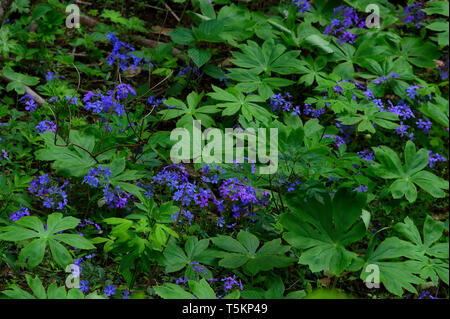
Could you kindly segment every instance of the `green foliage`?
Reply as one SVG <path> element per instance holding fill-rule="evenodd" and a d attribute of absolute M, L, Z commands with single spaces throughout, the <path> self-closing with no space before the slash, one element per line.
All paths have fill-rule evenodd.
<path fill-rule="evenodd" d="M 267 271 L 272 269 L 285 267 L 293 263 L 293 258 L 285 256 L 285 253 L 289 251 L 290 247 L 281 245 L 281 239 L 276 239 L 266 242 L 263 246 L 258 249 L 260 242 L 256 236 L 248 232 L 240 231 L 237 236 L 237 240 L 231 237 L 219 235 L 211 240 L 218 247 L 225 251 L 219 255 L 222 259 L 218 262 L 220 266 L 233 269 L 242 267 L 245 272 L 254 275 L 261 271 Z"/>
<path fill-rule="evenodd" d="M 95 248 L 90 241 L 78 235 L 72 234 L 59 233 L 76 227 L 81 220 L 73 217 L 64 217 L 59 213 L 54 213 L 48 216 L 46 227 L 38 217 L 34 216 L 26 216 L 15 222 L 13 225 L 0 228 L 0 240 L 19 242 L 34 239 L 26 243 L 19 255 L 19 260 L 25 263 L 31 268 L 38 266 L 43 260 L 47 245 L 50 249 L 51 255 L 56 263 L 62 268 L 73 262 L 73 259 L 69 252 L 60 242 L 81 249 L 93 249 Z"/>
<path fill-rule="evenodd" d="M 346 189 L 339 189 L 332 199 L 327 193 L 318 194 L 314 197 L 310 197 L 303 203 L 293 200 L 291 201 L 294 212 L 281 215 L 280 222 L 287 231 L 282 236 L 290 245 L 302 250 L 299 260 L 300 264 L 308 265 L 312 272 L 327 270 L 334 275 L 338 275 L 346 269 L 357 255 L 346 248 L 356 241 L 360 240 L 365 235 L 366 229 L 364 224 L 360 217 L 362 213 L 362 209 L 366 204 L 366 196 Z"/>
<path fill-rule="evenodd" d="M 448 182 L 430 172 L 422 170 L 428 165 L 429 160 L 428 153 L 424 148 L 417 151 L 415 145 L 412 141 L 407 141 L 404 152 L 405 164 L 402 164 L 397 154 L 390 148 L 386 146 L 382 146 L 379 148 L 373 148 L 375 155 L 380 162 L 372 166 L 373 170 L 377 176 L 386 179 L 396 179 L 390 186 L 389 189 L 392 194 L 393 198 L 397 199 L 405 196 L 409 202 L 414 202 L 417 198 L 417 189 L 415 185 L 419 186 L 428 193 L 437 199 L 445 196 L 444 190 L 448 190 L 449 187 Z"/>
<path fill-rule="evenodd" d="M 5 290 L 0 293 L 2 293 L 11 299 L 103 299 L 103 297 L 98 295 L 95 291 L 85 296 L 78 288 L 72 288 L 67 291 L 64 286 L 57 287 L 56 282 L 53 282 L 49 285 L 47 291 L 44 287 L 41 280 L 37 276 L 34 278 L 27 274 L 25 276 L 29 287 L 33 294 L 30 293 L 22 289 L 16 285 L 11 286 L 10 290 Z"/>

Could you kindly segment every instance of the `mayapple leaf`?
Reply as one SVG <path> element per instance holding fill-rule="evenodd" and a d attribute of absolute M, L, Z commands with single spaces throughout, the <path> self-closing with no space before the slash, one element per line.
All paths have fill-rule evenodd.
<path fill-rule="evenodd" d="M 280 222 L 287 230 L 282 237 L 291 245 L 303 251 L 300 255 L 299 263 L 308 265 L 313 272 L 328 270 L 333 274 L 338 275 L 350 265 L 356 254 L 345 248 L 352 243 L 361 239 L 366 232 L 365 224 L 361 218 L 366 201 L 366 194 L 354 192 L 348 189 L 339 189 L 332 199 L 327 192 L 323 192 L 321 196 L 308 197 L 306 202 L 295 197 L 289 199 L 289 205 L 293 208 L 293 212 L 287 213 L 280 216 Z"/>

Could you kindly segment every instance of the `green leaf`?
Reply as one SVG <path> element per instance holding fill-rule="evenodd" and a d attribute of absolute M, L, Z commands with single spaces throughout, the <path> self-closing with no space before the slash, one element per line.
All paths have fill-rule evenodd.
<path fill-rule="evenodd" d="M 347 268 L 356 256 L 353 252 L 348 251 L 345 247 L 362 238 L 366 231 L 364 223 L 360 218 L 362 210 L 366 203 L 366 197 L 363 193 L 353 192 L 348 189 L 339 189 L 332 200 L 327 191 L 320 196 L 308 197 L 306 203 L 294 197 L 288 199 L 288 205 L 295 212 L 282 214 L 279 221 L 287 230 L 282 237 L 292 246 L 303 250 L 300 256 L 299 263 L 308 265 L 313 273 L 327 269 L 333 274 L 338 275 Z"/>
<path fill-rule="evenodd" d="M 184 289 L 177 285 L 169 283 L 167 283 L 163 286 L 158 286 L 154 287 L 155 292 L 162 298 L 165 299 L 197 299 L 192 294 L 184 290 Z"/>
<path fill-rule="evenodd" d="M 333 53 L 334 51 L 332 47 L 330 46 L 330 42 L 326 40 L 321 36 L 317 35 L 311 35 L 306 38 L 306 42 L 315 47 L 318 47 L 327 53 Z"/>
<path fill-rule="evenodd" d="M 221 258 L 219 265 L 226 268 L 236 268 L 243 267 L 243 270 L 253 275 L 261 271 L 266 271 L 275 268 L 280 268 L 288 266 L 292 263 L 292 258 L 283 255 L 289 250 L 290 247 L 282 246 L 279 238 L 266 243 L 258 250 L 259 242 L 258 238 L 254 235 L 248 232 L 240 231 L 237 236 L 238 241 L 228 236 L 220 235 L 212 239 L 213 243 L 220 248 L 226 251 Z"/>
<path fill-rule="evenodd" d="M 81 249 L 93 249 L 96 247 L 90 243 L 90 241 L 84 238 L 79 235 L 71 234 L 58 234 L 53 236 L 54 239 L 61 241 L 71 246 Z"/>
<path fill-rule="evenodd" d="M 413 142 L 409 140 L 405 147 L 404 156 L 405 154 L 405 165 L 402 164 L 397 154 L 391 148 L 384 146 L 373 148 L 376 157 L 380 163 L 376 163 L 371 166 L 371 170 L 380 177 L 386 179 L 396 179 L 389 188 L 394 198 L 398 199 L 405 196 L 409 202 L 414 202 L 417 197 L 417 190 L 415 184 L 434 197 L 439 198 L 445 197 L 445 192 L 442 190 L 449 190 L 448 182 L 430 172 L 421 170 L 428 165 L 428 153 L 424 148 L 417 151 Z"/>
<path fill-rule="evenodd" d="M 193 294 L 199 298 L 197 299 L 217 299 L 216 295 L 214 291 L 206 281 L 204 278 L 198 282 L 191 280 L 189 280 L 188 285 L 189 283 L 189 287 Z"/>
<path fill-rule="evenodd" d="M 194 48 L 192 48 L 188 50 L 188 53 L 189 55 L 193 61 L 199 68 L 205 64 L 209 61 L 211 57 L 211 53 L 208 51 L 200 49 Z"/>
<path fill-rule="evenodd" d="M 65 268 L 69 264 L 73 263 L 73 259 L 68 250 L 61 244 L 53 240 L 48 241 L 48 242 L 52 256 L 55 261 L 61 268 Z"/>
<path fill-rule="evenodd" d="M 38 277 L 37 275 L 34 279 L 32 277 L 27 274 L 26 275 L 26 279 L 29 286 L 33 292 L 35 296 L 39 299 L 46 299 L 47 297 L 47 295 L 45 289 L 42 284 L 42 283 Z"/>
<path fill-rule="evenodd" d="M 173 42 L 177 44 L 184 45 L 188 45 L 194 42 L 195 40 L 194 36 L 191 30 L 186 28 L 175 28 L 169 35 Z"/>
<path fill-rule="evenodd" d="M 419 284 L 423 283 L 423 280 L 417 276 L 418 272 L 417 268 L 414 265 L 407 261 L 396 261 L 395 259 L 405 255 L 403 254 L 411 249 L 411 245 L 394 237 L 385 239 L 374 251 L 368 251 L 366 254 L 366 261 L 360 276 L 363 281 L 372 273 L 366 270 L 367 265 L 377 265 L 379 272 L 379 277 L 380 281 L 388 291 L 396 295 L 401 296 L 403 293 L 403 288 L 413 293 L 417 293 L 417 291 L 412 284 Z"/>

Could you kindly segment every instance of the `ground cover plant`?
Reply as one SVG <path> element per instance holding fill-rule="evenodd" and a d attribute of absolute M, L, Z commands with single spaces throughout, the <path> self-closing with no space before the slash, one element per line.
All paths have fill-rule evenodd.
<path fill-rule="evenodd" d="M 74 1 L 0 0 L 0 298 L 27 299 L 103 298 L 116 299 L 247 299 L 322 298 L 433 299 L 449 297 L 448 191 L 449 187 L 448 1 L 326 0 L 262 1 L 200 0 L 147 1 L 135 0 Z"/>

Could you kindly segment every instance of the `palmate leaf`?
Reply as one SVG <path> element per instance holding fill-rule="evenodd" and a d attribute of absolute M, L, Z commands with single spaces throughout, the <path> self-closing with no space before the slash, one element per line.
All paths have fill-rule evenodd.
<path fill-rule="evenodd" d="M 346 125 L 351 125 L 358 124 L 357 130 L 361 132 L 368 131 L 375 134 L 376 130 L 373 124 L 374 123 L 384 128 L 389 129 L 394 129 L 400 125 L 393 122 L 399 120 L 397 115 L 390 112 L 379 112 L 376 107 L 367 107 L 364 111 L 364 115 L 358 114 L 343 116 L 337 119 L 343 124 Z"/>
<path fill-rule="evenodd" d="M 20 219 L 13 225 L 0 228 L 0 240 L 17 242 L 34 238 L 31 242 L 27 243 L 21 251 L 19 255 L 19 261 L 27 263 L 30 268 L 34 268 L 41 263 L 44 257 L 47 245 L 49 246 L 53 258 L 58 265 L 63 268 L 67 265 L 73 262 L 72 257 L 67 249 L 60 243 L 63 243 L 81 249 L 91 249 L 95 248 L 90 241 L 78 235 L 72 234 L 57 234 L 63 231 L 74 228 L 79 224 L 79 219 L 72 217 L 65 217 L 60 213 L 53 213 L 47 217 L 47 230 L 37 216 L 25 216 Z"/>
<path fill-rule="evenodd" d="M 232 116 L 240 111 L 247 121 L 252 121 L 254 118 L 264 123 L 266 123 L 270 117 L 275 117 L 263 107 L 254 102 L 265 102 L 266 99 L 258 95 L 250 94 L 246 96 L 238 89 L 235 87 L 228 88 L 224 90 L 213 85 L 212 86 L 215 92 L 207 94 L 215 100 L 223 102 L 216 105 L 225 109 L 221 112 L 223 116 Z"/>
<path fill-rule="evenodd" d="M 436 243 L 442 236 L 444 228 L 444 223 L 434 220 L 431 216 L 427 215 L 423 228 L 423 241 L 418 230 L 413 221 L 408 217 L 406 217 L 403 223 L 399 223 L 395 225 L 395 229 L 405 238 L 415 246 L 411 249 L 405 251 L 405 256 L 414 260 L 414 262 L 411 261 L 415 268 L 423 279 L 431 278 L 432 282 L 436 284 L 438 283 L 438 278 L 441 278 L 447 285 L 449 282 L 448 270 L 449 266 L 448 262 L 449 254 L 449 243 Z"/>
<path fill-rule="evenodd" d="M 439 198 L 445 197 L 445 192 L 442 190 L 448 190 L 449 186 L 448 182 L 430 172 L 422 170 L 427 166 L 429 161 L 428 153 L 424 148 L 417 151 L 413 141 L 407 141 L 404 152 L 405 160 L 404 166 L 395 152 L 387 146 L 373 147 L 373 150 L 377 159 L 381 163 L 376 163 L 370 167 L 376 175 L 385 179 L 396 179 L 390 186 L 389 189 L 395 199 L 402 198 L 404 195 L 409 202 L 414 202 L 417 197 L 417 189 L 415 185 L 420 187 L 434 197 Z"/>
<path fill-rule="evenodd" d="M 256 274 L 261 271 L 267 271 L 276 268 L 286 267 L 292 263 L 294 259 L 283 255 L 289 250 L 289 246 L 281 246 L 281 239 L 275 239 L 266 243 L 258 250 L 260 243 L 259 239 L 254 235 L 248 232 L 240 231 L 237 236 L 237 240 L 229 236 L 220 235 L 211 239 L 216 246 L 224 250 L 221 256 L 222 259 L 219 261 L 219 265 L 226 268 L 233 268 L 231 269 L 242 267 L 244 271 L 252 275 Z"/>
<path fill-rule="evenodd" d="M 338 275 L 350 265 L 356 254 L 346 249 L 351 243 L 359 240 L 365 235 L 366 231 L 364 223 L 360 218 L 362 210 L 366 203 L 366 194 L 353 192 L 348 189 L 339 189 L 332 199 L 327 191 L 312 197 L 308 197 L 306 203 L 296 198 L 289 198 L 288 206 L 294 211 L 280 216 L 280 222 L 287 230 L 282 237 L 293 246 L 302 250 L 299 260 L 300 264 L 308 265 L 312 272 L 317 272 L 328 269 L 332 274 Z"/>
<path fill-rule="evenodd" d="M 54 132 L 47 132 L 41 135 L 46 147 L 35 152 L 36 157 L 38 160 L 49 161 L 54 161 L 52 165 L 59 174 L 77 177 L 80 177 L 86 175 L 90 169 L 96 165 L 95 159 L 87 152 L 79 147 L 69 146 L 56 146 L 55 143 Z M 81 134 L 80 132 L 73 130 L 70 133 L 69 141 L 82 147 L 92 153 L 95 145 L 95 139 L 93 136 Z M 110 152 L 106 152 L 97 157 L 97 160 L 102 161 L 109 159 L 113 153 Z M 67 145 L 59 135 L 56 140 L 56 145 Z"/>
<path fill-rule="evenodd" d="M 385 239 L 375 250 L 371 246 L 366 253 L 365 260 L 360 277 L 364 282 L 371 273 L 365 270 L 368 265 L 377 265 L 379 272 L 379 279 L 388 291 L 396 295 L 401 296 L 403 293 L 403 288 L 413 293 L 417 293 L 417 291 L 412 284 L 420 284 L 424 281 L 416 275 L 419 273 L 417 267 L 410 261 L 402 261 L 398 258 L 405 256 L 405 253 L 410 250 L 414 250 L 413 244 L 403 241 L 396 237 L 392 237 Z"/>
<path fill-rule="evenodd" d="M 242 45 L 241 48 L 242 52 L 233 52 L 233 56 L 232 63 L 242 68 L 246 68 L 251 70 L 258 75 L 264 72 L 264 73 L 269 75 L 273 72 L 284 75 L 298 73 L 300 62 L 297 58 L 301 51 L 290 51 L 286 52 L 286 47 L 281 44 L 276 44 L 270 40 L 265 41 L 261 48 L 256 42 L 249 40 L 246 45 Z"/>
<path fill-rule="evenodd" d="M 403 59 L 416 66 L 424 68 L 429 67 L 435 67 L 433 60 L 438 59 L 440 55 L 437 47 L 433 43 L 425 41 L 419 38 L 401 38 L 400 42 L 396 46 L 390 47 L 389 55 L 397 56 L 399 59 Z"/>
<path fill-rule="evenodd" d="M 172 108 L 167 110 L 163 110 L 159 112 L 164 120 L 170 120 L 179 117 L 181 118 L 177 122 L 177 127 L 182 127 L 187 128 L 192 127 L 193 120 L 198 120 L 202 121 L 202 125 L 207 128 L 212 126 L 215 122 L 214 121 L 209 114 L 213 114 L 219 112 L 219 108 L 213 105 L 197 107 L 200 103 L 204 93 L 198 94 L 195 92 L 191 92 L 187 97 L 186 101 L 187 105 L 182 101 L 178 99 L 174 98 L 170 98 L 165 101 L 165 104 Z"/>
<path fill-rule="evenodd" d="M 195 237 L 191 237 L 185 242 L 184 250 L 176 244 L 174 240 L 170 240 L 167 247 L 164 251 L 164 263 L 166 266 L 165 271 L 169 273 L 181 270 L 188 266 L 191 262 L 196 261 L 200 263 L 204 263 L 209 264 L 215 259 L 210 252 L 212 250 L 208 249 L 210 241 L 209 239 L 203 239 L 199 240 Z M 191 269 L 187 267 L 185 276 L 189 277 Z"/>
<path fill-rule="evenodd" d="M 259 95 L 266 99 L 270 98 L 274 94 L 273 90 L 281 87 L 285 87 L 291 85 L 295 83 L 294 81 L 282 78 L 276 77 L 261 77 L 256 74 L 251 70 L 235 68 L 226 69 L 231 72 L 225 76 L 240 83 L 236 84 L 237 89 L 241 90 L 246 93 L 250 93 L 257 90 Z"/>

